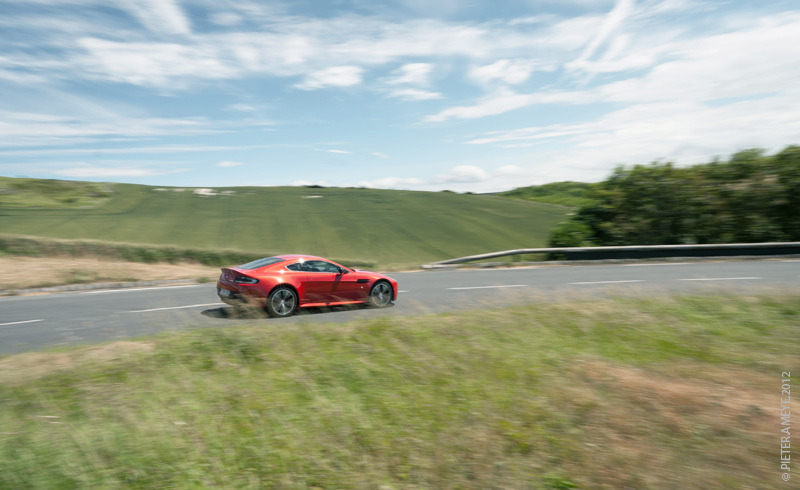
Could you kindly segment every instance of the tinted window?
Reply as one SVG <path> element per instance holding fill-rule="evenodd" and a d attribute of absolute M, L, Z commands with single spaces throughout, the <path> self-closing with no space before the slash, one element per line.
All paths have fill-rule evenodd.
<path fill-rule="evenodd" d="M 278 257 L 267 257 L 250 262 L 242 265 L 237 268 L 241 269 L 252 270 L 278 263 L 285 261 L 285 259 Z"/>
<path fill-rule="evenodd" d="M 311 268 L 309 270 L 313 272 L 338 273 L 340 272 L 339 267 L 331 263 L 325 261 L 316 260 L 308 261 L 307 260 L 306 265 Z"/>

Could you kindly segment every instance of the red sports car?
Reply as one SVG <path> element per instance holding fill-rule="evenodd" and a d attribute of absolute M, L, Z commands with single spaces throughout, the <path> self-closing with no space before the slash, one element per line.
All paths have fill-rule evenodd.
<path fill-rule="evenodd" d="M 217 293 L 222 301 L 233 306 L 252 305 L 264 308 L 271 317 L 286 317 L 295 313 L 298 308 L 359 304 L 367 304 L 374 307 L 387 307 L 397 298 L 397 281 L 382 274 L 348 268 L 327 259 L 305 255 L 283 255 L 264 258 L 234 268 L 223 268 L 217 284 Z"/>

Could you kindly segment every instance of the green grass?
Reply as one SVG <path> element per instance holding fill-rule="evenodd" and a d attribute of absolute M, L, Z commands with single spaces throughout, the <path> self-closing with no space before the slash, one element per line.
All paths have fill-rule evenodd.
<path fill-rule="evenodd" d="M 779 373 L 796 368 L 800 349 L 800 295 L 772 294 L 755 297 L 682 297 L 659 300 L 610 300 L 540 305 L 420 317 L 379 318 L 340 325 L 265 321 L 260 325 L 167 334 L 134 342 L 0 358 L 0 488 L 551 488 L 756 488 L 770 486 L 777 478 Z"/>
<path fill-rule="evenodd" d="M 531 186 L 523 187 L 500 193 L 498 195 L 511 198 L 537 202 L 547 203 L 573 207 L 577 207 L 591 203 L 592 201 L 588 196 L 593 184 L 577 182 L 559 182 L 536 186 Z"/>
<path fill-rule="evenodd" d="M 76 208 L 100 205 L 108 200 L 112 193 L 112 185 L 99 183 L 70 181 L 0 177 L 0 207 L 41 208 Z"/>
<path fill-rule="evenodd" d="M 566 210 L 558 207 L 491 196 L 365 189 L 287 187 L 265 188 L 250 187 L 215 189 L 219 194 L 208 198 L 195 194 L 192 189 L 181 189 L 115 184 L 110 199 L 91 208 L 54 207 L 44 208 L 0 206 L 0 223 L 5 234 L 71 239 L 85 239 L 191 248 L 205 250 L 226 249 L 274 254 L 295 252 L 366 261 L 385 267 L 415 265 L 448 258 L 511 248 L 545 246 L 551 228 L 566 217 Z"/>

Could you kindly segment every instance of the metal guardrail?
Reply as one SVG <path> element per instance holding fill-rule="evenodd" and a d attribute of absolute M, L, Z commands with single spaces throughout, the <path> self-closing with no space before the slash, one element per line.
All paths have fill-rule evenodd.
<path fill-rule="evenodd" d="M 800 242 L 770 242 L 768 243 L 747 243 L 725 244 L 622 246 L 578 247 L 544 248 L 516 249 L 450 259 L 423 265 L 422 268 L 429 269 L 500 257 L 536 254 L 558 255 L 566 260 L 650 259 L 652 258 L 725 257 L 793 255 L 800 255 Z"/>

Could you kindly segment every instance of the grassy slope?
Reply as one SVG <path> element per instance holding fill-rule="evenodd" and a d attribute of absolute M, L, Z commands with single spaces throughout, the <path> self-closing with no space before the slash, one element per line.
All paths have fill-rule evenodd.
<path fill-rule="evenodd" d="M 111 196 L 112 185 L 108 184 L 88 182 L 40 179 L 0 177 L 0 207 L 50 207 L 71 208 L 91 206 L 103 203 Z"/>
<path fill-rule="evenodd" d="M 24 209 L 5 207 L 0 213 L 3 233 L 62 238 L 90 238 L 125 242 L 188 246 L 196 248 L 224 248 L 271 253 L 303 252 L 332 257 L 371 260 L 381 265 L 416 264 L 457 256 L 510 248 L 544 246 L 551 228 L 565 217 L 566 211 L 554 206 L 521 202 L 500 197 L 386 190 L 326 188 L 232 188 L 233 196 L 200 197 L 190 191 L 158 190 L 148 186 L 114 185 L 114 196 L 106 203 L 92 208 L 74 209 Z M 308 199 L 309 194 L 324 197 Z"/>
<path fill-rule="evenodd" d="M 537 202 L 555 204 L 573 207 L 578 207 L 592 202 L 587 196 L 593 184 L 578 182 L 564 181 L 566 182 L 556 182 L 543 185 L 523 187 L 500 193 L 498 195 L 511 198 Z"/>
<path fill-rule="evenodd" d="M 378 319 L 343 325 L 267 323 L 254 327 L 191 331 L 79 350 L 21 355 L 0 359 L 0 469 L 0 488 L 380 488 L 594 488 L 766 488 L 778 481 L 780 375 L 798 365 L 800 296 L 773 294 L 759 297 L 687 297 L 658 300 L 609 300 L 545 305 L 414 318 Z"/>

